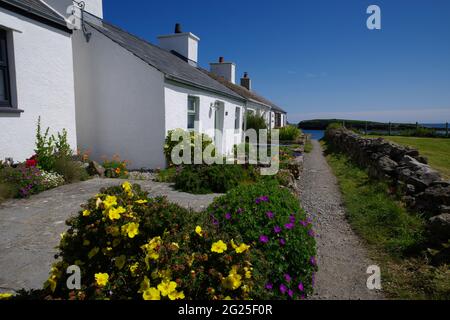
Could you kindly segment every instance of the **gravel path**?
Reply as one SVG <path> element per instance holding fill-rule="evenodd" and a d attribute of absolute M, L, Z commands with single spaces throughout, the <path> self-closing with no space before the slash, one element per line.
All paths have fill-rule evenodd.
<path fill-rule="evenodd" d="M 28 199 L 6 201 L 0 205 L 0 293 L 4 291 L 8 292 L 23 288 L 32 289 L 40 289 L 47 278 L 56 252 L 55 248 L 59 243 L 61 234 L 67 230 L 65 222 L 70 216 L 77 213 L 81 205 L 96 194 L 102 188 L 121 184 L 125 180 L 103 179 L 93 179 L 88 181 L 64 186 L 35 195 Z M 194 195 L 178 192 L 172 189 L 169 184 L 146 181 L 130 181 L 140 184 L 144 190 L 148 191 L 151 197 L 160 196 L 167 196 L 168 200 L 196 211 L 201 211 L 209 205 L 217 195 Z"/>
<path fill-rule="evenodd" d="M 316 278 L 316 291 L 312 299 L 355 300 L 383 299 L 382 293 L 368 290 L 366 284 L 369 275 L 366 274 L 367 268 L 373 264 L 368 258 L 362 243 L 352 230 L 345 217 L 345 210 L 342 205 L 341 195 L 335 178 L 323 154 L 323 150 L 318 141 L 313 141 L 314 150 L 305 156 L 304 170 L 300 185 L 301 189 L 301 199 L 302 205 L 314 221 L 318 244 L 318 261 L 320 269 Z"/>

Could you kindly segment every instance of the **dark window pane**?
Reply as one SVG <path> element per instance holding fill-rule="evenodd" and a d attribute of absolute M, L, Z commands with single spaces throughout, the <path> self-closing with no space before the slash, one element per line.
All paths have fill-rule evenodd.
<path fill-rule="evenodd" d="M 6 82 L 5 75 L 5 71 L 2 69 L 0 69 L 0 101 L 4 101 L 8 100 L 7 97 Z"/>
<path fill-rule="evenodd" d="M 195 127 L 195 122 L 196 118 L 195 114 L 191 115 L 188 115 L 188 129 L 194 129 Z"/>
<path fill-rule="evenodd" d="M 0 65 L 5 66 L 6 66 L 6 44 L 5 40 L 0 40 Z"/>

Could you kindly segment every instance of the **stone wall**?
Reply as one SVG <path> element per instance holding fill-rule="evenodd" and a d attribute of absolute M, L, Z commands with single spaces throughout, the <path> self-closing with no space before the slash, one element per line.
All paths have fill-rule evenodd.
<path fill-rule="evenodd" d="M 450 182 L 443 180 L 440 174 L 429 166 L 426 158 L 420 155 L 418 150 L 396 144 L 383 139 L 364 138 L 349 130 L 341 128 L 328 130 L 325 139 L 335 149 L 348 155 L 358 164 L 367 168 L 371 177 L 388 180 L 392 185 L 402 196 L 404 201 L 410 209 L 423 214 L 429 221 L 429 228 L 436 241 L 447 241 L 450 237 Z"/>

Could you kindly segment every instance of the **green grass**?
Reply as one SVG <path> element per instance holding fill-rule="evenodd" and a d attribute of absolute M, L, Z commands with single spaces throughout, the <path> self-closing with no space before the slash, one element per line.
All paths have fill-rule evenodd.
<path fill-rule="evenodd" d="M 428 265 L 426 260 L 420 252 L 424 240 L 425 222 L 421 217 L 406 210 L 403 204 L 390 194 L 388 186 L 384 182 L 371 180 L 366 171 L 354 165 L 346 155 L 331 153 L 326 156 L 329 163 L 338 180 L 346 209 L 349 222 L 358 235 L 367 243 L 370 255 L 382 269 L 383 283 L 383 289 L 388 298 L 397 299 L 450 299 L 450 268 L 446 265 L 438 268 Z"/>
<path fill-rule="evenodd" d="M 305 147 L 305 153 L 311 153 L 313 150 L 313 145 L 311 139 L 307 139 Z"/>
<path fill-rule="evenodd" d="M 450 139 L 440 138 L 419 138 L 411 137 L 389 136 L 381 136 L 386 139 L 402 145 L 409 146 L 415 148 L 419 150 L 420 154 L 428 158 L 430 166 L 431 166 L 437 170 L 442 174 L 445 179 L 450 179 Z"/>

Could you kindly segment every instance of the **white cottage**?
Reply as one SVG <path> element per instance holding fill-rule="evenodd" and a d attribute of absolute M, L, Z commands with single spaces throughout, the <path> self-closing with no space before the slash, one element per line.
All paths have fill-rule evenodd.
<path fill-rule="evenodd" d="M 39 1 L 27 1 L 1 0 L 0 5 L 0 126 L 1 130 L 0 139 L 0 159 L 11 158 L 18 161 L 22 161 L 33 155 L 37 120 L 41 115 L 43 127 L 50 126 L 56 131 L 60 131 L 65 128 L 68 132 L 69 141 L 73 147 L 77 145 L 76 134 L 75 107 L 74 76 L 72 49 L 72 33 L 66 26 L 66 22 L 43 3 Z"/>
<path fill-rule="evenodd" d="M 102 0 L 86 0 L 82 29 L 72 32 L 63 27 L 63 18 L 71 0 L 0 0 L 2 7 L 7 5 L 6 14 L 18 14 L 10 8 L 24 8 L 47 21 L 51 15 L 54 21 L 49 20 L 61 28 L 48 26 L 48 30 L 64 37 L 69 52 L 49 50 L 57 43 L 41 41 L 42 35 L 34 35 L 34 39 L 30 39 L 23 45 L 31 47 L 34 40 L 47 53 L 48 63 L 43 66 L 44 77 L 28 79 L 32 91 L 37 91 L 49 101 L 41 103 L 42 107 L 11 104 L 7 118 L 0 112 L 0 121 L 17 120 L 10 124 L 13 138 L 25 125 L 29 133 L 16 139 L 27 140 L 28 148 L 23 148 L 1 136 L 8 144 L 2 143 L 0 157 L 11 156 L 21 160 L 30 155 L 34 141 L 33 132 L 38 113 L 55 130 L 63 128 L 69 129 L 72 145 L 77 145 L 79 149 L 90 150 L 93 158 L 97 160 L 117 154 L 130 161 L 133 168 L 153 168 L 166 166 L 163 151 L 164 140 L 169 130 L 179 128 L 207 133 L 215 139 L 215 144 L 223 154 L 230 153 L 234 145 L 242 142 L 245 117 L 246 112 L 251 110 L 265 116 L 270 127 L 285 125 L 285 113 L 272 103 L 251 91 L 250 81 L 244 77 L 241 86 L 235 85 L 235 66 L 230 67 L 223 60 L 211 65 L 211 72 L 207 72 L 198 66 L 199 38 L 191 33 L 181 31 L 181 26 L 177 26 L 174 34 L 160 36 L 158 47 L 103 20 Z M 34 69 L 25 61 L 20 61 L 21 68 Z M 58 105 L 64 116 L 55 112 L 50 106 Z M 8 79 L 12 85 L 20 85 L 17 77 Z M 60 65 L 59 60 L 67 62 L 67 70 Z M 31 118 L 31 123 L 24 123 L 25 115 Z M 44 23 L 27 18 L 34 24 Z M 214 135 L 215 130 L 221 131 L 223 135 Z M 35 61 L 35 65 L 41 65 L 41 61 Z M 12 25 L 6 30 L 15 30 Z M 278 124 L 276 114 L 280 114 Z M 3 24 L 0 18 L 1 29 Z"/>

